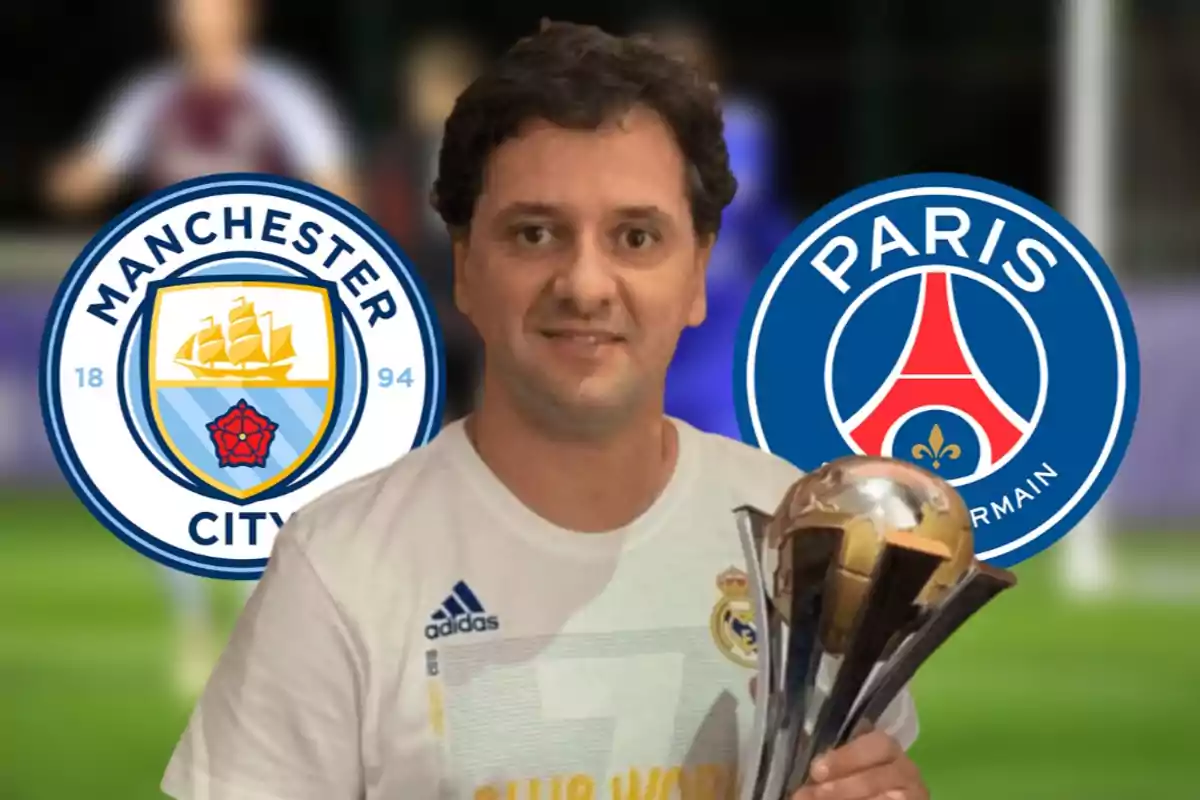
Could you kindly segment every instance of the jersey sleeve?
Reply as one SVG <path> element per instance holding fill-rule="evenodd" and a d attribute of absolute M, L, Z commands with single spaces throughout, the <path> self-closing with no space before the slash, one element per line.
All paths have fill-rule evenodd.
<path fill-rule="evenodd" d="M 175 800 L 357 800 L 363 796 L 358 709 L 365 658 L 360 642 L 306 555 L 297 536 L 303 529 L 302 513 L 293 516 L 278 535 L 268 567 L 248 603 L 166 769 L 160 788 Z"/>
<path fill-rule="evenodd" d="M 333 104 L 317 84 L 289 65 L 271 63 L 255 70 L 255 82 L 263 103 L 274 117 L 290 159 L 299 171 L 309 176 L 344 170 L 350 167 L 350 144 L 343 122 Z"/>
<path fill-rule="evenodd" d="M 101 116 L 89 143 L 94 154 L 108 171 L 118 174 L 127 173 L 137 168 L 139 156 L 144 150 L 152 130 L 155 118 L 168 91 L 170 78 L 166 73 L 156 73 L 136 80 L 119 92 Z"/>

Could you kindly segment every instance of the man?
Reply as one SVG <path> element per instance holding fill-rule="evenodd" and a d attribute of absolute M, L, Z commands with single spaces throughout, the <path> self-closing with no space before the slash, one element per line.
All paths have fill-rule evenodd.
<path fill-rule="evenodd" d="M 183 180 L 221 172 L 265 172 L 301 178 L 353 200 L 348 150 L 337 117 L 316 88 L 288 64 L 256 55 L 252 44 L 257 21 L 258 0 L 172 0 L 164 5 L 178 54 L 174 63 L 146 71 L 125 88 L 105 112 L 89 141 L 54 165 L 47 182 L 47 195 L 58 210 L 68 214 L 89 213 L 124 194 L 141 195 Z M 174 657 L 174 683 L 181 696 L 192 702 L 206 679 L 217 654 L 217 638 L 202 579 L 164 568 L 161 572 L 168 589 L 178 639 Z"/>
<path fill-rule="evenodd" d="M 551 25 L 519 44 L 463 93 L 447 123 L 433 202 L 453 235 L 457 304 L 479 331 L 486 353 L 481 399 L 473 413 L 389 468 L 359 479 L 296 513 L 281 532 L 259 590 L 250 601 L 166 772 L 162 788 L 176 798 L 319 800 L 394 798 L 595 798 L 732 796 L 740 746 L 753 718 L 750 660 L 713 610 L 737 594 L 742 556 L 730 509 L 745 503 L 773 510 L 799 472 L 771 455 L 663 416 L 663 381 L 680 332 L 705 316 L 704 270 L 723 209 L 734 195 L 716 93 L 688 67 L 642 41 L 613 38 L 590 26 Z M 903 749 L 916 737 L 915 712 L 906 694 L 872 732 L 826 757 L 798 798 L 927 800 L 928 795 Z"/>

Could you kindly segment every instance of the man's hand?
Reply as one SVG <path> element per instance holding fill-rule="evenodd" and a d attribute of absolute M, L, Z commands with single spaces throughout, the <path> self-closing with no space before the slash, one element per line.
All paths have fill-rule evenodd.
<path fill-rule="evenodd" d="M 899 743 L 883 731 L 872 731 L 858 737 L 842 747 L 824 754 L 815 761 L 811 770 L 809 782 L 793 796 L 793 800 L 929 800 L 929 795 L 916 766 L 908 757 Z"/>

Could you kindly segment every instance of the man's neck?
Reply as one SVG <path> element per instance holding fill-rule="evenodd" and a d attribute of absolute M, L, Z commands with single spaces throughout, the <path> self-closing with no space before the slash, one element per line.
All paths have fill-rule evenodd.
<path fill-rule="evenodd" d="M 486 396 L 466 422 L 466 432 L 483 461 L 520 501 L 541 517 L 562 528 L 585 533 L 611 531 L 633 522 L 655 502 L 674 472 L 678 451 L 678 434 L 659 409 L 649 409 L 606 437 L 572 440 L 550 435 L 504 401 L 489 402 Z"/>

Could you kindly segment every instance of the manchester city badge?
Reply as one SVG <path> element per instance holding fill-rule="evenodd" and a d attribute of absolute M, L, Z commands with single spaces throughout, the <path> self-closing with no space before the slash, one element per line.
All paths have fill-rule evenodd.
<path fill-rule="evenodd" d="M 208 577 L 257 579 L 264 570 L 276 533 L 293 511 L 330 488 L 384 466 L 433 437 L 439 424 L 444 382 L 439 329 L 422 287 L 396 246 L 361 212 L 334 196 L 305 184 L 266 176 L 226 175 L 185 182 L 152 196 L 115 219 L 88 244 L 63 281 L 48 319 L 43 346 L 42 401 L 49 441 L 71 486 L 94 516 L 132 548 L 168 566 Z"/>

